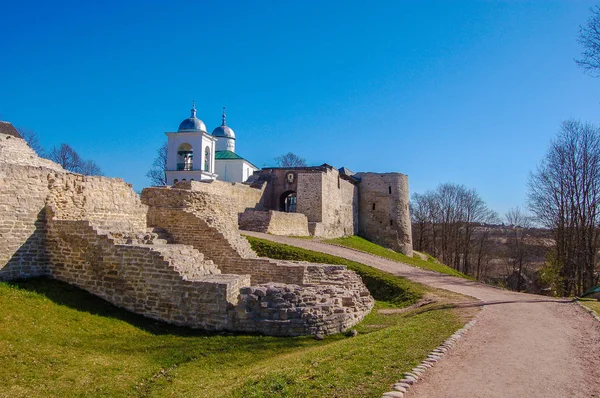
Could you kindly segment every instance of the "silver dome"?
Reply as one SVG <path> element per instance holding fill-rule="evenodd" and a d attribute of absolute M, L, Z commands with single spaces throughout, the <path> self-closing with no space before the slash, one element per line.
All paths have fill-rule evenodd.
<path fill-rule="evenodd" d="M 179 124 L 178 132 L 194 132 L 199 131 L 206 132 L 206 127 L 202 120 L 198 119 L 196 116 L 195 101 L 191 110 L 191 117 L 184 120 Z"/>
<path fill-rule="evenodd" d="M 230 138 L 235 140 L 235 134 L 233 130 L 229 127 L 227 126 L 226 121 L 226 109 L 227 108 L 223 107 L 222 120 L 222 125 L 218 127 L 213 130 L 212 135 L 215 137 L 221 137 Z"/>
<path fill-rule="evenodd" d="M 223 125 L 218 127 L 213 130 L 212 135 L 215 137 L 223 137 L 235 139 L 235 134 L 233 130 L 229 127 L 225 125 Z"/>
<path fill-rule="evenodd" d="M 180 125 L 179 124 L 178 132 L 195 131 L 206 131 L 206 127 L 202 120 L 199 119 L 195 117 L 191 117 L 182 121 Z"/>

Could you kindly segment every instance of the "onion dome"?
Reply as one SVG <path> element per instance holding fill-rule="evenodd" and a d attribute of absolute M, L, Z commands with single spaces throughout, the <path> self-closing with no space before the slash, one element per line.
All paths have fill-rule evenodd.
<path fill-rule="evenodd" d="M 191 117 L 183 120 L 179 125 L 178 132 L 206 132 L 206 127 L 202 120 L 201 120 L 196 117 L 195 101 L 191 110 Z"/>
<path fill-rule="evenodd" d="M 212 135 L 215 137 L 223 137 L 233 139 L 235 140 L 235 134 L 233 130 L 229 127 L 226 124 L 226 115 L 225 108 L 223 108 L 222 121 L 222 125 L 218 127 L 213 130 Z"/>

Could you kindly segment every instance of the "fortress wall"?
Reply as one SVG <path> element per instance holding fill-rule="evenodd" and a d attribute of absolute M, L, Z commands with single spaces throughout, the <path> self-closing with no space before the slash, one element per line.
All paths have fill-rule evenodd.
<path fill-rule="evenodd" d="M 297 197 L 297 203 L 296 212 L 306 215 L 309 222 L 323 222 L 323 204 L 324 198 L 322 197 L 323 187 L 323 176 L 321 172 L 299 172 L 297 174 L 297 185 L 296 189 Z"/>
<path fill-rule="evenodd" d="M 333 238 L 337 237 L 354 235 L 358 228 L 358 208 L 357 204 L 358 200 L 358 191 L 356 186 L 350 182 L 342 178 L 337 170 L 331 169 L 323 173 L 322 186 L 323 208 L 323 230 L 319 236 L 324 236 Z"/>
<path fill-rule="evenodd" d="M 258 258 L 245 238 L 241 237 L 237 228 L 237 217 L 232 209 L 228 198 L 210 194 L 174 188 L 145 188 L 142 193 L 142 200 L 149 205 L 148 218 L 148 225 L 163 230 L 165 238 L 170 242 L 192 246 L 214 262 L 220 271 L 225 274 L 241 274 L 250 275 L 252 284 L 272 282 L 298 284 L 303 284 L 305 267 L 289 263 L 273 261 L 265 258 Z"/>
<path fill-rule="evenodd" d="M 308 223 L 307 217 L 303 214 L 299 213 L 289 213 L 271 210 L 267 211 L 251 210 L 247 210 L 239 216 L 239 229 L 260 232 L 276 235 L 299 236 L 309 236 Z"/>
<path fill-rule="evenodd" d="M 45 236 L 46 232 L 45 215 L 45 202 L 49 191 L 47 178 L 49 170 L 43 167 L 25 166 L 14 164 L 0 163 L 0 280 L 6 280 L 45 275 L 49 272 L 48 263 L 45 253 Z"/>
<path fill-rule="evenodd" d="M 23 139 L 12 135 L 0 134 L 0 280 L 6 280 L 45 275 L 49 272 L 48 262 L 45 253 L 45 206 L 46 198 L 49 192 L 48 181 L 48 173 L 66 173 L 59 165 L 46 159 L 39 158 Z"/>
<path fill-rule="evenodd" d="M 59 165 L 49 160 L 38 157 L 37 153 L 27 145 L 27 144 L 23 139 L 4 134 L 0 134 L 0 164 L 13 164 L 25 166 L 41 167 L 59 172 L 65 172 L 65 170 Z"/>
<path fill-rule="evenodd" d="M 134 244 L 124 245 L 114 243 L 108 236 L 101 233 L 89 222 L 84 220 L 49 220 L 48 248 L 52 266 L 53 277 L 84 289 L 118 306 L 139 314 L 175 324 L 210 330 L 230 329 L 229 311 L 238 301 L 240 287 L 249 286 L 249 278 L 242 275 L 199 274 L 197 265 L 202 262 L 202 254 L 173 244 L 158 246 Z"/>
<path fill-rule="evenodd" d="M 237 213 L 242 213 L 247 209 L 262 208 L 264 191 L 266 184 L 263 184 L 261 188 L 255 188 L 242 183 L 234 183 L 215 180 L 211 182 L 185 181 L 177 183 L 175 187 L 198 192 L 203 192 L 209 194 L 230 198 Z"/>
<path fill-rule="evenodd" d="M 412 237 L 409 206 L 408 176 L 400 173 L 357 173 L 361 180 L 359 187 L 359 234 L 367 239 L 412 257 Z"/>
<path fill-rule="evenodd" d="M 69 220 L 87 220 L 99 228 L 116 230 L 146 232 L 146 206 L 142 205 L 139 197 L 133 190 L 130 184 L 126 183 L 121 179 L 110 178 L 97 176 L 85 176 L 77 174 L 56 174 L 49 176 L 49 182 L 51 194 L 48 198 L 48 205 L 52 211 L 51 217 L 58 220 L 62 219 Z"/>
<path fill-rule="evenodd" d="M 191 228 L 199 228 L 200 234 L 207 234 L 206 236 L 200 235 L 194 241 L 194 246 L 213 260 L 221 257 L 226 258 L 255 258 L 256 256 L 246 239 L 241 237 L 237 226 L 238 222 L 238 215 L 235 205 L 235 198 L 213 193 L 176 188 L 162 187 L 152 187 L 143 190 L 141 198 L 144 204 L 149 206 L 151 210 L 148 215 L 148 226 L 161 228 L 161 225 L 177 226 L 171 218 L 178 217 L 185 217 L 185 223 L 189 224 Z M 192 215 L 184 214 L 178 214 L 167 210 L 181 210 Z M 189 234 L 181 236 L 181 239 L 188 238 Z M 199 223 L 195 218 L 201 220 L 203 224 Z M 187 225 L 182 224 L 184 231 Z M 213 243 L 211 239 L 217 239 Z M 177 242 L 187 244 L 183 241 Z"/>

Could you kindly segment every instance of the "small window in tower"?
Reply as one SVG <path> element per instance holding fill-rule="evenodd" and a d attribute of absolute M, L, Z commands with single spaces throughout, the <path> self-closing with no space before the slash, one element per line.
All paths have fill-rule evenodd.
<path fill-rule="evenodd" d="M 205 148 L 204 171 L 205 171 L 209 172 L 210 166 L 210 148 L 208 146 Z"/>
<path fill-rule="evenodd" d="M 390 226 L 393 226 L 393 220 L 390 220 Z"/>
<path fill-rule="evenodd" d="M 391 186 L 388 187 L 389 193 L 390 194 L 392 194 L 392 190 Z"/>
<path fill-rule="evenodd" d="M 376 206 L 376 204 L 374 203 L 372 203 L 372 210 L 375 210 Z"/>

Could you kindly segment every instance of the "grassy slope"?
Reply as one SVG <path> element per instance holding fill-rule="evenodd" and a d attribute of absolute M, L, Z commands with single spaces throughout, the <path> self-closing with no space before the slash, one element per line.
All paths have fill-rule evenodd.
<path fill-rule="evenodd" d="M 600 315 L 600 302 L 595 299 L 594 299 L 582 298 L 584 299 L 579 299 L 580 302 L 587 307 L 593 310 L 599 315 Z"/>
<path fill-rule="evenodd" d="M 427 261 L 417 257 L 410 257 L 383 247 L 357 236 L 353 236 L 335 239 L 325 240 L 326 242 L 355 249 L 376 255 L 396 261 L 402 262 L 408 264 L 421 268 L 430 270 L 454 276 L 470 279 L 472 278 L 464 274 L 436 261 L 433 257 L 429 256 Z"/>
<path fill-rule="evenodd" d="M 384 315 L 374 311 L 356 327 L 360 334 L 352 339 L 339 334 L 318 342 L 310 337 L 284 338 L 248 335 L 205 333 L 168 325 L 131 314 L 85 292 L 57 281 L 41 279 L 10 283 L 0 283 L 0 396 L 12 397 L 53 396 L 119 396 L 259 397 L 375 397 L 388 390 L 390 385 L 462 324 L 453 310 L 445 309 Z M 359 264 L 348 265 L 385 287 L 377 289 L 376 297 L 388 299 L 377 302 L 376 307 L 402 306 L 421 296 L 425 288 Z M 300 253 L 273 244 L 270 249 L 302 257 L 323 260 L 318 253 Z"/>

